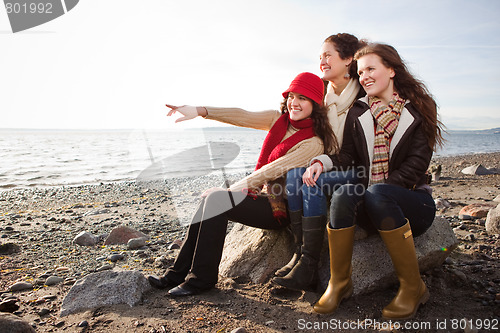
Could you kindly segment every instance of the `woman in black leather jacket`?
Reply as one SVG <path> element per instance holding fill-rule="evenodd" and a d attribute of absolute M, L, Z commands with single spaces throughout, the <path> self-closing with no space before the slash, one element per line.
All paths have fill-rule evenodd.
<path fill-rule="evenodd" d="M 400 284 L 396 297 L 382 310 L 382 316 L 387 319 L 403 320 L 413 317 L 419 306 L 428 300 L 429 292 L 420 276 L 412 233 L 417 236 L 425 232 L 432 224 L 436 210 L 427 181 L 426 173 L 434 148 L 442 143 L 441 124 L 437 118 L 436 103 L 423 84 L 411 75 L 394 47 L 383 44 L 371 44 L 357 52 L 359 80 L 368 95 L 356 101 L 349 112 L 344 135 L 344 140 L 340 153 L 332 156 L 322 155 L 315 159 L 304 175 L 304 182 L 313 182 L 318 173 L 335 169 L 344 169 L 356 166 L 364 171 L 364 184 L 349 184 L 339 187 L 332 196 L 331 219 L 328 228 L 331 276 L 327 290 L 314 306 L 314 310 L 319 313 L 333 313 L 341 301 L 352 294 L 351 263 L 356 217 L 363 209 L 372 225 L 379 231 L 393 262 Z"/>

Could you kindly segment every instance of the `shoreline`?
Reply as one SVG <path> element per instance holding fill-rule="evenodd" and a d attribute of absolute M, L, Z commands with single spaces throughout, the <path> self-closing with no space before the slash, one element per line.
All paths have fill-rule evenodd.
<path fill-rule="evenodd" d="M 110 181 L 99 181 L 86 183 L 43 185 L 21 186 L 12 184 L 0 186 L 0 197 L 4 192 L 17 191 L 44 191 L 61 188 L 82 188 L 89 187 L 106 186 L 114 184 L 133 184 L 137 182 L 135 178 L 130 180 Z M 491 156 L 494 160 L 498 155 L 500 159 L 500 151 L 494 152 L 469 153 L 454 155 L 434 155 L 431 161 L 431 164 L 448 163 L 452 160 L 462 159 L 469 162 L 476 159 L 480 161 L 489 160 L 488 156 Z M 199 178 L 208 177 L 204 175 L 205 176 L 190 176 L 168 177 L 165 181 L 173 181 L 181 179 L 185 179 L 189 180 Z M 227 173 L 230 178 L 237 179 L 245 176 L 246 172 L 242 171 L 235 171 L 237 172 Z M 213 177 L 213 172 L 207 176 L 209 177 Z M 486 167 L 496 167 L 494 166 L 489 166 L 483 165 Z M 157 181 L 160 183 L 164 181 Z"/>

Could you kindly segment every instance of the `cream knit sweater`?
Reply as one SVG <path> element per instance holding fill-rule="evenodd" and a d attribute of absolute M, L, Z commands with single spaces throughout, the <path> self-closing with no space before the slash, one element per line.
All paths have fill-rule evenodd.
<path fill-rule="evenodd" d="M 287 154 L 268 164 L 239 181 L 230 186 L 231 191 L 239 191 L 245 188 L 255 189 L 259 188 L 266 183 L 284 176 L 289 170 L 300 167 L 306 167 L 312 158 L 324 153 L 323 143 L 319 137 L 316 136 L 309 139 L 304 140 L 292 147 Z M 206 118 L 238 126 L 269 131 L 274 124 L 281 115 L 281 112 L 274 110 L 269 110 L 261 112 L 251 112 L 237 108 L 228 108 L 206 107 L 208 114 Z M 290 125 L 283 139 L 284 140 L 299 131 Z"/>

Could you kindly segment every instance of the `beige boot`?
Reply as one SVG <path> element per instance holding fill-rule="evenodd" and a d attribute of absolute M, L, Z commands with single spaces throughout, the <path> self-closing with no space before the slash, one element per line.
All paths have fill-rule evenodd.
<path fill-rule="evenodd" d="M 412 318 L 415 314 L 420 304 L 424 304 L 429 298 L 429 293 L 420 275 L 414 243 L 409 223 L 408 222 L 403 226 L 395 230 L 385 231 L 378 230 L 385 243 L 392 260 L 400 285 L 398 292 L 390 304 L 385 307 L 382 312 L 382 316 L 387 319 L 403 320 Z"/>
<path fill-rule="evenodd" d="M 328 225 L 328 237 L 330 260 L 330 278 L 327 289 L 317 303 L 313 307 L 315 312 L 323 314 L 333 313 L 338 307 L 342 300 L 350 297 L 353 292 L 353 287 L 351 277 L 352 267 L 351 263 L 353 250 L 354 236 L 354 232 L 355 226 L 341 229 L 331 229 Z"/>

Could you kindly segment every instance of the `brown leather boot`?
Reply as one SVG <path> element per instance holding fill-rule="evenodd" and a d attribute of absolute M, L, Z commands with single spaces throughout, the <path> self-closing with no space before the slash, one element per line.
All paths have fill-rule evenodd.
<path fill-rule="evenodd" d="M 330 278 L 327 289 L 317 303 L 313 307 L 314 311 L 318 313 L 325 314 L 333 313 L 338 307 L 342 300 L 351 296 L 353 292 L 353 287 L 351 277 L 352 267 L 351 263 L 353 250 L 354 236 L 354 232 L 355 226 L 339 229 L 331 229 L 328 225 L 328 237 L 330 261 Z"/>
<path fill-rule="evenodd" d="M 385 231 L 379 230 L 380 235 L 385 243 L 392 260 L 400 285 L 398 292 L 390 304 L 385 307 L 382 312 L 382 316 L 387 319 L 403 320 L 412 318 L 415 314 L 420 304 L 424 304 L 429 298 L 429 293 L 424 282 L 421 278 L 412 234 L 409 222 L 403 226 L 394 230 Z"/>
<path fill-rule="evenodd" d="M 297 211 L 289 211 L 289 215 L 291 223 L 290 222 L 290 227 L 292 234 L 295 248 L 294 253 L 291 259 L 288 264 L 276 271 L 274 275 L 280 277 L 282 277 L 288 274 L 298 262 L 300 258 L 302 253 L 301 249 L 302 243 L 302 218 L 303 210 L 299 210 Z"/>

